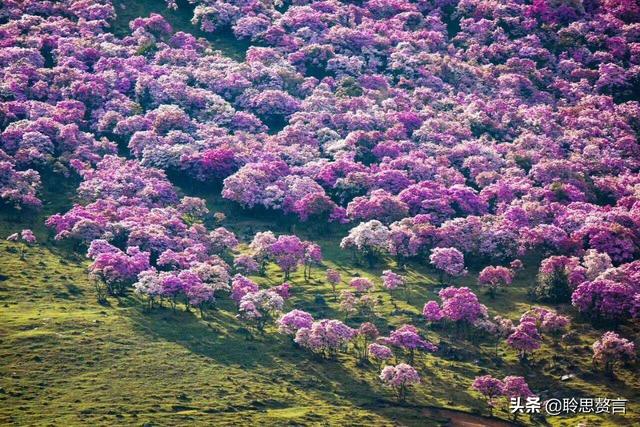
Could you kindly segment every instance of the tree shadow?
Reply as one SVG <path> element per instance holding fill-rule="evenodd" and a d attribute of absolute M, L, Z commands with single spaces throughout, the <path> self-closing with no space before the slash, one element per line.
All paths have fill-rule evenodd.
<path fill-rule="evenodd" d="M 185 348 L 191 352 L 210 359 L 223 365 L 235 365 L 245 368 L 251 368 L 257 366 L 274 367 L 274 362 L 269 350 L 271 346 L 269 342 L 273 337 L 248 332 L 247 328 L 238 322 L 236 318 L 227 311 L 220 310 L 208 311 L 205 321 L 192 312 L 187 312 L 180 310 L 175 311 L 170 308 L 157 308 L 147 311 L 138 308 L 130 311 L 130 317 L 136 330 L 152 339 L 160 340 L 175 343 Z"/>

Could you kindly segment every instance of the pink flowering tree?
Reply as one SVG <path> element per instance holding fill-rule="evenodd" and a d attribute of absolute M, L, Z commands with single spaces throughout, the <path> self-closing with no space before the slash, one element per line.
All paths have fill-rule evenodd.
<path fill-rule="evenodd" d="M 239 255 L 234 257 L 233 264 L 235 270 L 240 274 L 250 274 L 259 272 L 260 266 L 255 258 L 248 255 Z"/>
<path fill-rule="evenodd" d="M 282 269 L 285 281 L 289 279 L 291 272 L 295 271 L 300 264 L 304 261 L 306 249 L 305 243 L 296 236 L 290 235 L 291 236 L 283 235 L 268 247 L 268 253 L 271 259 Z"/>
<path fill-rule="evenodd" d="M 584 273 L 587 280 L 593 280 L 606 271 L 613 268 L 612 260 L 607 253 L 601 253 L 593 249 L 589 249 L 583 254 L 582 263 L 586 271 Z"/>
<path fill-rule="evenodd" d="M 381 344 L 375 343 L 371 343 L 368 347 L 368 352 L 374 360 L 378 361 L 380 367 L 386 361 L 393 357 L 393 353 L 391 349 L 387 346 Z"/>
<path fill-rule="evenodd" d="M 527 355 L 532 352 L 540 348 L 542 339 L 537 328 L 536 319 L 532 316 L 523 316 L 518 325 L 510 335 L 508 336 L 506 341 L 509 346 L 518 352 L 519 361 L 523 362 L 527 360 Z"/>
<path fill-rule="evenodd" d="M 322 251 L 320 246 L 314 243 L 307 243 L 305 248 L 305 252 L 303 260 L 304 270 L 303 275 L 306 283 L 311 277 L 311 267 L 320 265 L 322 262 Z"/>
<path fill-rule="evenodd" d="M 406 400 L 406 395 L 410 387 L 420 383 L 420 377 L 417 371 L 409 364 L 402 363 L 395 366 L 387 366 L 382 369 L 380 376 L 381 381 L 387 386 L 392 388 L 396 394 L 398 402 L 402 402 Z"/>
<path fill-rule="evenodd" d="M 633 342 L 627 339 L 620 337 L 616 332 L 606 332 L 592 345 L 593 355 L 593 360 L 594 364 L 600 365 L 608 375 L 613 375 L 616 365 L 635 360 L 636 355 L 635 350 L 635 346 Z"/>
<path fill-rule="evenodd" d="M 495 344 L 494 348 L 496 357 L 498 356 L 498 349 L 500 342 L 508 337 L 514 332 L 515 328 L 513 321 L 507 318 L 500 316 L 494 316 L 493 320 L 494 328 L 493 333 L 495 340 L 494 342 Z"/>
<path fill-rule="evenodd" d="M 506 267 L 498 266 L 487 266 L 479 273 L 478 280 L 479 285 L 487 288 L 491 298 L 495 298 L 496 290 L 502 288 L 511 284 L 513 279 L 514 272 Z"/>
<path fill-rule="evenodd" d="M 489 375 L 483 375 L 485 376 L 476 377 L 472 384 L 472 388 L 483 396 L 487 404 L 491 417 L 493 414 L 493 410 L 496 403 L 496 399 L 504 395 L 504 382 Z"/>
<path fill-rule="evenodd" d="M 341 282 L 341 277 L 340 273 L 336 270 L 332 269 L 327 269 L 326 274 L 326 278 L 329 283 L 330 283 L 334 297 L 334 300 L 336 297 L 336 289 L 337 285 Z"/>
<path fill-rule="evenodd" d="M 440 307 L 437 302 L 432 300 L 425 303 L 423 309 L 422 314 L 426 321 L 430 323 L 437 323 L 442 320 L 444 316 Z"/>
<path fill-rule="evenodd" d="M 277 321 L 279 331 L 284 334 L 294 337 L 299 329 L 304 328 L 310 328 L 314 320 L 312 315 L 302 310 L 295 309 L 281 316 Z"/>
<path fill-rule="evenodd" d="M 232 279 L 231 284 L 231 299 L 237 303 L 239 303 L 243 297 L 247 294 L 252 292 L 256 292 L 259 290 L 259 286 L 254 282 L 250 279 L 240 274 L 236 274 Z"/>
<path fill-rule="evenodd" d="M 374 287 L 374 283 L 370 279 L 362 277 L 355 277 L 350 280 L 349 285 L 350 287 L 354 288 L 356 292 L 360 294 L 371 291 Z"/>
<path fill-rule="evenodd" d="M 264 274 L 265 270 L 270 254 L 269 247 L 277 241 L 277 240 L 273 232 L 269 231 L 255 233 L 252 241 L 249 246 L 252 258 L 254 258 L 259 265 L 260 274 Z"/>
<path fill-rule="evenodd" d="M 420 335 L 418 329 L 412 325 L 404 325 L 391 332 L 389 336 L 381 339 L 381 343 L 394 347 L 403 353 L 409 363 L 413 363 L 414 361 L 416 351 L 434 352 L 438 351 L 438 347 L 421 336 Z"/>
<path fill-rule="evenodd" d="M 524 318 L 533 317 L 536 319 L 536 323 L 539 330 L 542 334 L 549 334 L 556 341 L 567 329 L 570 323 L 569 317 L 560 314 L 552 310 L 541 307 L 535 307 L 523 314 Z"/>
<path fill-rule="evenodd" d="M 439 278 L 440 283 L 444 284 L 445 275 L 456 277 L 464 275 L 468 272 L 465 267 L 463 254 L 458 249 L 451 247 L 446 248 L 433 248 L 429 259 L 431 264 L 438 270 L 440 275 Z"/>
<path fill-rule="evenodd" d="M 240 299 L 238 306 L 238 317 L 255 325 L 260 334 L 264 334 L 265 326 L 273 320 L 275 316 L 282 311 L 284 304 L 284 299 L 276 291 L 263 289 L 253 292 L 249 292 Z"/>
<path fill-rule="evenodd" d="M 357 334 L 353 342 L 359 362 L 361 363 L 368 359 L 369 355 L 369 344 L 373 341 L 379 336 L 379 332 L 377 328 L 374 324 L 369 322 L 366 322 L 361 324 L 357 330 Z"/>
<path fill-rule="evenodd" d="M 428 301 L 423 308 L 423 315 L 427 321 L 433 323 L 443 321 L 453 323 L 456 327 L 456 334 L 465 333 L 479 321 L 487 318 L 487 307 L 480 303 L 476 294 L 466 287 L 457 288 L 453 287 L 448 287 L 439 291 L 439 296 L 442 302 L 440 306 L 436 301 Z"/>
<path fill-rule="evenodd" d="M 521 399 L 526 401 L 527 398 L 535 396 L 529 387 L 524 377 L 516 376 L 507 376 L 502 380 L 503 384 L 502 394 L 507 400 L 508 403 L 513 399 Z M 516 411 L 513 418 L 516 422 L 518 417 L 519 413 L 520 412 Z"/>
<path fill-rule="evenodd" d="M 303 348 L 321 355 L 326 358 L 335 357 L 340 350 L 346 350 L 347 345 L 351 342 L 356 335 L 356 331 L 338 320 L 323 319 L 315 322 L 309 327 L 303 327 L 298 330 L 295 337 L 295 342 Z"/>
<path fill-rule="evenodd" d="M 339 306 L 340 310 L 344 312 L 346 318 L 357 313 L 359 308 L 359 298 L 351 291 L 345 290 L 340 293 L 339 302 Z"/>
<path fill-rule="evenodd" d="M 341 292 L 339 300 L 339 309 L 345 313 L 345 318 L 352 316 L 357 314 L 361 316 L 367 317 L 373 314 L 378 302 L 370 293 L 360 293 L 356 294 L 346 290 Z"/>
<path fill-rule="evenodd" d="M 405 278 L 401 275 L 396 273 L 391 270 L 384 270 L 381 277 L 384 287 L 390 291 L 397 290 L 395 289 L 401 288 L 406 290 L 406 282 Z"/>
<path fill-rule="evenodd" d="M 148 308 L 152 308 L 157 304 L 162 306 L 164 300 L 168 300 L 174 311 L 180 299 L 184 301 L 187 312 L 191 306 L 197 308 L 204 319 L 204 311 L 215 303 L 216 291 L 230 291 L 229 283 L 230 279 L 226 265 L 220 260 L 209 260 L 205 262 L 195 262 L 186 267 L 179 270 L 167 271 L 158 271 L 154 266 L 139 273 L 133 287 L 136 294 L 147 298 Z"/>
<path fill-rule="evenodd" d="M 126 287 L 135 281 L 139 273 L 140 273 L 150 268 L 150 253 L 142 251 L 137 247 L 128 247 L 125 252 L 103 240 L 93 240 L 86 256 L 94 260 L 89 267 L 90 274 L 95 280 L 98 298 L 101 303 L 106 299 L 102 288 L 102 284 L 106 285 L 106 290 L 109 295 L 123 295 Z"/>
<path fill-rule="evenodd" d="M 594 319 L 600 319 L 617 322 L 623 321 L 631 317 L 636 302 L 635 297 L 640 291 L 640 286 L 636 283 L 630 282 L 627 280 L 613 280 L 605 278 L 601 278 L 591 281 L 586 281 L 582 283 L 576 288 L 571 297 L 572 304 L 582 313 Z"/>
<path fill-rule="evenodd" d="M 519 259 L 516 259 L 510 262 L 509 266 L 514 272 L 514 274 L 519 271 L 521 271 L 524 267 L 524 266 L 523 262 Z"/>

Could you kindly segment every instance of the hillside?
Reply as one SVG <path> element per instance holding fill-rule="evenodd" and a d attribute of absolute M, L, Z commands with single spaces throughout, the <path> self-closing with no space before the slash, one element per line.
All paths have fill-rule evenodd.
<path fill-rule="evenodd" d="M 367 426 L 640 426 L 640 144 L 640 7 L 626 0 L 563 1 L 413 0 L 326 1 L 190 0 L 73 0 L 0 2 L 0 426 L 348 425 Z M 560 414 L 510 414 L 509 401 L 514 397 L 581 401 L 593 411 L 563 408 Z M 625 399 L 626 414 L 597 413 L 591 399 Z"/>
<path fill-rule="evenodd" d="M 392 395 L 379 384 L 376 365 L 357 366 L 354 357 L 341 355 L 338 360 L 327 361 L 304 352 L 270 325 L 262 336 L 237 319 L 234 304 L 226 298 L 218 303 L 220 308 L 202 318 L 197 313 L 165 308 L 147 312 L 134 295 L 109 299 L 108 305 L 97 304 L 92 282 L 86 276 L 87 259 L 63 245 L 53 243 L 41 223 L 43 217 L 4 212 L 2 231 L 34 226 L 42 243 L 27 250 L 26 260 L 21 260 L 14 244 L 0 241 L 1 301 L 2 403 L 2 423 L 22 425 L 76 424 L 91 425 L 174 425 L 188 422 L 204 425 L 268 424 L 449 425 L 450 420 L 468 425 L 502 425 L 496 421 L 435 408 L 450 408 L 474 414 L 484 413 L 484 402 L 468 388 L 475 376 L 486 373 L 524 375 L 536 390 L 547 390 L 552 396 L 623 396 L 629 400 L 628 415 L 604 420 L 599 416 L 546 417 L 551 425 L 576 425 L 580 420 L 605 425 L 636 425 L 640 392 L 634 373 L 627 371 L 614 381 L 592 372 L 590 346 L 599 332 L 586 324 L 573 325 L 581 340 L 564 350 L 547 342 L 527 367 L 519 365 L 514 353 L 501 344 L 499 351 L 505 363 L 496 358 L 493 342 L 486 339 L 466 343 L 440 331 L 429 331 L 429 338 L 439 343 L 448 342 L 455 350 L 450 358 L 419 357 L 416 364 L 425 374 L 413 397 L 404 405 L 396 404 Z M 385 266 L 367 270 L 354 265 L 348 254 L 339 250 L 337 239 L 325 239 L 326 233 L 310 232 L 298 225 L 295 231 L 322 244 L 326 265 L 313 270 L 311 283 L 306 283 L 299 272 L 292 277 L 293 296 L 289 304 L 321 317 L 340 317 L 330 286 L 321 280 L 325 267 L 333 267 L 349 275 L 377 277 Z M 363 320 L 373 320 L 382 330 L 408 322 L 422 323 L 420 314 L 423 301 L 436 298 L 437 280 L 431 270 L 414 264 L 407 269 L 410 284 L 408 292 L 399 291 L 392 297 L 383 290 L 375 293 L 384 302 L 372 319 L 349 319 L 354 325 Z M 528 269 L 516 283 L 494 300 L 483 298 L 493 313 L 514 318 L 533 304 L 525 296 L 535 273 Z M 265 228 L 286 231 L 287 226 L 244 214 L 233 214 L 233 206 L 206 192 L 195 195 L 207 198 L 212 211 L 226 211 L 230 219 L 224 225 L 240 234 Z M 275 264 L 270 266 L 267 277 L 253 276 L 260 284 L 275 285 L 281 275 Z M 576 374 L 569 382 L 559 381 L 563 374 Z M 51 209 L 65 205 L 65 198 L 58 198 Z M 463 281 L 475 289 L 473 276 Z M 507 412 L 499 411 L 496 415 L 507 420 Z M 326 303 L 316 302 L 319 294 Z"/>

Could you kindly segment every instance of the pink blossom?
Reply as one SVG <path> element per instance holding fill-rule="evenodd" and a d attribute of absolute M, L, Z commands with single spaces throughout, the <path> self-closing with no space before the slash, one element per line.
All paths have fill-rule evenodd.
<path fill-rule="evenodd" d="M 281 316 L 277 322 L 278 323 L 280 332 L 289 335 L 295 335 L 299 329 L 304 328 L 310 328 L 313 322 L 313 317 L 308 313 L 301 310 L 295 309 Z"/>
<path fill-rule="evenodd" d="M 631 361 L 635 360 L 635 346 L 633 342 L 621 337 L 616 332 L 606 332 L 602 337 L 595 342 L 592 347 L 594 354 L 593 361 L 604 366 L 605 372 L 612 373 L 615 365 L 622 362 Z"/>
<path fill-rule="evenodd" d="M 349 285 L 355 289 L 358 292 L 363 293 L 361 292 L 366 292 L 372 289 L 374 285 L 372 281 L 368 278 L 356 277 L 357 278 L 352 278 L 349 283 Z"/>
<path fill-rule="evenodd" d="M 420 383 L 420 377 L 416 370 L 411 366 L 404 363 L 402 363 L 395 366 L 385 366 L 380 373 L 380 380 L 386 385 L 393 388 L 396 392 L 399 401 L 405 401 L 407 389 L 412 385 Z"/>

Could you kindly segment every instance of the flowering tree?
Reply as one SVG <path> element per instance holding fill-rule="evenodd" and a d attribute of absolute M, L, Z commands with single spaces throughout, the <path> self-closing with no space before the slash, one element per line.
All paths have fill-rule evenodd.
<path fill-rule="evenodd" d="M 523 314 L 523 318 L 527 319 L 531 317 L 535 318 L 537 326 L 540 332 L 549 334 L 556 339 L 566 330 L 570 323 L 570 321 L 568 317 L 559 314 L 552 310 L 541 307 L 535 307 Z"/>
<path fill-rule="evenodd" d="M 615 366 L 620 363 L 632 361 L 635 359 L 635 346 L 633 342 L 621 337 L 616 332 L 607 332 L 592 345 L 593 353 L 593 360 L 595 364 L 600 364 L 608 375 L 613 375 Z"/>
<path fill-rule="evenodd" d="M 372 220 L 367 222 L 363 222 L 350 230 L 348 236 L 342 239 L 340 246 L 343 249 L 352 249 L 358 253 L 362 253 L 371 265 L 379 255 L 385 251 L 388 245 L 389 229 L 378 220 Z"/>
<path fill-rule="evenodd" d="M 356 336 L 356 331 L 338 320 L 332 320 L 325 319 L 314 322 L 310 327 L 303 327 L 298 330 L 295 337 L 295 342 L 302 347 L 326 357 L 335 357 L 340 349 L 345 348 L 348 343 Z"/>
<path fill-rule="evenodd" d="M 515 331 L 515 327 L 513 323 L 510 319 L 499 316 L 495 316 L 493 319 L 493 323 L 495 326 L 495 330 L 493 331 L 495 336 L 495 355 L 498 356 L 498 348 L 500 341 L 507 338 Z"/>
<path fill-rule="evenodd" d="M 253 292 L 249 292 L 240 299 L 238 307 L 239 317 L 244 320 L 254 323 L 260 333 L 264 333 L 264 328 L 282 309 L 284 304 L 284 300 L 281 295 L 272 290 L 266 290 L 264 289 Z"/>
<path fill-rule="evenodd" d="M 376 343 L 371 343 L 368 347 L 368 352 L 375 360 L 379 361 L 380 365 L 385 361 L 390 359 L 393 355 L 392 350 L 387 346 Z"/>
<path fill-rule="evenodd" d="M 534 396 L 524 378 L 519 376 L 506 376 L 502 381 L 489 375 L 484 376 L 476 377 L 472 385 L 472 388 L 483 395 L 487 402 L 491 416 L 496 403 L 496 398 L 500 397 L 504 397 L 508 400 L 515 398 L 526 398 Z M 517 411 L 514 415 L 514 420 L 517 420 Z"/>
<path fill-rule="evenodd" d="M 384 270 L 381 277 L 384 287 L 389 290 L 394 290 L 400 288 L 404 288 L 406 284 L 405 278 L 399 274 L 395 273 L 390 270 Z"/>
<path fill-rule="evenodd" d="M 320 265 L 322 261 L 322 251 L 320 246 L 314 243 L 307 243 L 305 250 L 305 253 L 303 261 L 304 267 L 304 277 L 307 282 L 311 277 L 311 266 L 316 265 Z"/>
<path fill-rule="evenodd" d="M 368 316 L 372 314 L 378 302 L 368 293 L 357 295 L 350 291 L 341 291 L 339 300 L 340 304 L 339 303 L 340 310 L 345 312 L 347 317 L 357 314 Z"/>
<path fill-rule="evenodd" d="M 523 269 L 525 267 L 524 266 L 523 262 L 519 259 L 514 259 L 516 260 L 511 261 L 509 265 L 509 266 L 514 272 L 514 273 Z"/>
<path fill-rule="evenodd" d="M 487 318 L 487 307 L 480 303 L 476 295 L 468 288 L 464 287 L 459 288 L 449 287 L 439 291 L 439 296 L 443 302 L 440 307 L 436 301 L 428 301 L 423 308 L 423 315 L 427 321 L 431 322 L 446 321 L 453 322 L 456 326 L 456 331 L 458 332 L 476 324 L 480 320 Z"/>
<path fill-rule="evenodd" d="M 110 295 L 122 295 L 127 285 L 132 284 L 140 273 L 146 270 L 150 267 L 150 253 L 142 251 L 137 247 L 128 247 L 125 252 L 113 246 L 104 240 L 93 240 L 87 254 L 93 261 L 89 268 L 90 274 L 96 279 L 96 287 L 99 301 L 104 302 L 104 294 L 101 289 L 100 282 L 106 283 L 107 291 Z"/>
<path fill-rule="evenodd" d="M 231 298 L 238 304 L 244 296 L 249 293 L 256 292 L 260 289 L 257 284 L 251 280 L 237 273 L 232 279 L 231 286 Z"/>
<path fill-rule="evenodd" d="M 332 269 L 327 269 L 326 273 L 326 277 L 327 281 L 331 284 L 332 289 L 335 299 L 336 293 L 336 287 L 341 281 L 341 277 L 340 273 L 336 270 Z"/>
<path fill-rule="evenodd" d="M 260 267 L 260 273 L 264 274 L 265 267 L 268 260 L 269 254 L 269 249 L 271 245 L 277 241 L 277 240 L 273 232 L 269 231 L 256 233 L 252 241 L 249 246 L 251 252 L 251 256 L 259 263 Z"/>
<path fill-rule="evenodd" d="M 354 314 L 358 311 L 358 299 L 354 293 L 350 291 L 342 291 L 340 295 L 340 302 L 339 306 L 340 310 L 345 312 L 347 317 Z"/>
<path fill-rule="evenodd" d="M 236 271 L 241 274 L 250 274 L 255 273 L 259 271 L 260 267 L 257 261 L 252 257 L 248 255 L 239 255 L 234 258 L 233 264 Z"/>
<path fill-rule="evenodd" d="M 298 266 L 302 263 L 305 257 L 305 245 L 297 236 L 283 236 L 285 235 L 277 237 L 279 238 L 274 243 L 270 245 L 268 251 L 270 256 L 274 261 L 283 271 L 285 280 L 289 280 L 291 272 L 296 270 Z"/>
<path fill-rule="evenodd" d="M 251 257 L 260 267 L 260 272 L 263 273 L 267 262 L 270 260 L 274 262 L 282 269 L 285 280 L 289 279 L 291 273 L 297 269 L 299 265 L 304 264 L 305 268 L 305 279 L 309 278 L 308 277 L 310 265 L 320 263 L 322 258 L 320 247 L 313 243 L 303 241 L 295 235 L 283 235 L 276 237 L 271 231 L 256 233 L 250 245 Z M 253 269 L 253 263 L 247 260 L 247 261 Z"/>
<path fill-rule="evenodd" d="M 417 328 L 411 325 L 404 325 L 391 332 L 392 333 L 388 337 L 381 339 L 382 343 L 395 347 L 403 352 L 407 352 L 407 359 L 409 363 L 413 363 L 416 350 L 419 350 L 429 352 L 435 352 L 439 349 L 437 346 L 420 336 Z"/>
<path fill-rule="evenodd" d="M 308 313 L 297 309 L 295 309 L 281 316 L 277 321 L 280 332 L 289 335 L 295 336 L 298 330 L 302 328 L 310 328 L 314 320 L 312 316 Z"/>
<path fill-rule="evenodd" d="M 518 356 L 521 362 L 526 360 L 527 354 L 540 348 L 542 339 L 538 331 L 535 318 L 531 316 L 523 316 L 520 320 L 520 322 L 511 334 L 507 338 L 507 344 L 514 349 L 518 351 Z"/>
<path fill-rule="evenodd" d="M 367 360 L 369 356 L 369 344 L 379 336 L 379 332 L 377 328 L 374 324 L 369 322 L 366 322 L 361 324 L 357 330 L 357 334 L 354 341 L 354 345 L 360 362 Z"/>
<path fill-rule="evenodd" d="M 431 323 L 435 323 L 440 321 L 444 316 L 440 307 L 436 301 L 429 301 L 424 305 L 422 313 L 426 321 Z"/>
<path fill-rule="evenodd" d="M 473 382 L 472 387 L 473 389 L 483 395 L 487 403 L 491 415 L 493 415 L 493 410 L 495 406 L 495 399 L 503 395 L 505 386 L 504 382 L 489 375 L 483 375 L 485 376 L 476 377 Z"/>
<path fill-rule="evenodd" d="M 420 383 L 420 377 L 414 367 L 404 363 L 402 363 L 395 366 L 387 366 L 382 369 L 380 376 L 380 378 L 384 384 L 394 389 L 397 396 L 397 400 L 401 402 L 405 401 L 408 389 L 413 385 Z"/>
<path fill-rule="evenodd" d="M 596 250 L 590 249 L 585 252 L 583 257 L 582 264 L 586 270 L 585 275 L 587 280 L 595 280 L 599 275 L 612 268 L 613 266 L 610 256 L 606 253 L 600 253 Z"/>
<path fill-rule="evenodd" d="M 357 291 L 355 292 L 362 293 L 367 292 L 373 289 L 374 285 L 370 279 L 361 277 L 355 277 L 350 280 L 349 285 Z"/>
<path fill-rule="evenodd" d="M 448 248 L 436 248 L 432 249 L 429 259 L 432 265 L 440 271 L 440 283 L 444 284 L 444 274 L 454 277 L 465 275 L 467 272 L 464 265 L 464 256 L 458 249 L 450 247 Z"/>
<path fill-rule="evenodd" d="M 161 306 L 163 300 L 168 299 L 175 311 L 178 300 L 183 298 L 187 311 L 190 306 L 197 307 L 204 318 L 204 309 L 211 305 L 215 300 L 215 293 L 221 290 L 228 291 L 230 278 L 227 269 L 221 263 L 210 262 L 195 262 L 188 267 L 179 271 L 159 271 L 153 267 L 139 273 L 137 277 L 137 281 L 133 286 L 136 293 L 147 298 L 149 309 L 158 301 Z"/>
<path fill-rule="evenodd" d="M 640 292 L 637 283 L 630 283 L 626 281 L 620 282 L 604 278 L 591 281 L 584 282 L 578 286 L 571 296 L 572 303 L 580 312 L 599 318 L 617 321 L 621 321 L 630 317 L 634 304 L 634 297 Z"/>
<path fill-rule="evenodd" d="M 485 286 L 489 291 L 490 296 L 494 299 L 496 290 L 503 287 L 511 284 L 513 279 L 513 271 L 505 267 L 497 266 L 487 266 L 479 273 L 478 282 L 481 286 Z"/>

